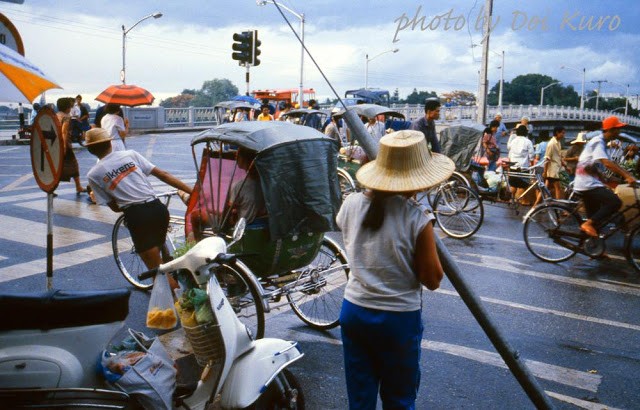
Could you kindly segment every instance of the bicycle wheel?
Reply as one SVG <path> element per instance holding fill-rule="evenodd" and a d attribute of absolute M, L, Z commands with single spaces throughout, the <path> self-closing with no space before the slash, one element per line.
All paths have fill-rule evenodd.
<path fill-rule="evenodd" d="M 640 226 L 637 226 L 631 233 L 626 236 L 625 241 L 626 242 L 625 247 L 626 255 L 629 262 L 638 273 L 640 273 Z"/>
<path fill-rule="evenodd" d="M 287 293 L 287 298 L 293 310 L 300 319 L 311 327 L 318 329 L 330 329 L 336 327 L 339 323 L 339 316 L 344 296 L 345 289 L 349 273 L 349 266 L 344 251 L 334 242 L 328 238 L 324 238 L 320 249 L 316 257 L 311 264 L 301 269 L 295 284 L 291 291 Z"/>
<path fill-rule="evenodd" d="M 260 292 L 253 283 L 250 275 L 253 275 L 246 266 L 237 262 L 231 265 L 224 264 L 217 268 L 215 274 L 217 279 L 239 320 L 248 328 L 255 339 L 260 339 L 264 337 L 265 327 L 265 320 L 264 307 Z"/>
<path fill-rule="evenodd" d="M 529 251 L 535 256 L 543 261 L 555 263 L 567 260 L 576 254 L 575 250 L 568 248 L 560 243 L 561 241 L 571 246 L 579 247 L 581 239 L 579 237 L 581 220 L 577 214 L 570 208 L 562 205 L 552 204 L 546 204 L 538 207 L 531 212 L 526 219 L 523 231 L 524 239 L 526 245 Z M 563 232 L 572 233 L 576 236 L 560 235 L 559 229 Z"/>
<path fill-rule="evenodd" d="M 148 270 L 144 262 L 136 252 L 131 236 L 125 222 L 124 215 L 121 215 L 116 221 L 112 233 L 112 248 L 115 261 L 123 277 L 137 289 L 146 290 L 150 289 L 153 285 L 153 277 L 142 281 L 137 278 L 137 275 Z"/>
<path fill-rule="evenodd" d="M 340 189 L 342 196 L 343 201 L 348 195 L 357 191 L 355 183 L 347 171 L 338 168 L 337 172 L 338 180 L 340 184 Z"/>
<path fill-rule="evenodd" d="M 484 211 L 481 199 L 475 191 L 465 185 L 453 184 L 444 184 L 438 190 L 434 199 L 434 215 L 439 226 L 448 236 L 460 239 L 469 237 L 478 231 L 483 221 L 484 215 Z"/>

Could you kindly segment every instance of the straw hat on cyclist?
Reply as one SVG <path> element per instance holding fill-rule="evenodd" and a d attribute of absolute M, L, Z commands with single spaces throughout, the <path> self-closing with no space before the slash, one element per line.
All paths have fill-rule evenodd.
<path fill-rule="evenodd" d="M 417 390 L 415 382 L 420 375 L 419 362 L 420 341 L 422 337 L 421 312 L 422 284 L 431 290 L 437 289 L 443 276 L 443 271 L 437 254 L 432 222 L 434 218 L 424 207 L 411 198 L 412 194 L 443 182 L 453 173 L 455 165 L 447 156 L 430 152 L 421 131 L 406 130 L 389 134 L 381 138 L 377 159 L 366 164 L 357 172 L 356 179 L 369 190 L 347 196 L 337 216 L 337 223 L 341 229 L 351 268 L 340 317 L 348 395 L 350 407 L 375 407 L 379 389 L 384 408 L 402 401 L 408 408 L 415 404 Z M 390 359 L 387 348 L 395 352 Z M 380 369 L 374 373 L 361 369 Z"/>

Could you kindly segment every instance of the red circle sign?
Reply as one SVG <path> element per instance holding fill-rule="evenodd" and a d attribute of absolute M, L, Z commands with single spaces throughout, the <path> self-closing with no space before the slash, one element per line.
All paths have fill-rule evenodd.
<path fill-rule="evenodd" d="M 31 163 L 33 172 L 37 183 L 42 190 L 48 193 L 52 193 L 57 187 L 61 177 L 63 164 L 65 145 L 61 135 L 61 125 L 56 115 L 53 110 L 47 107 L 43 107 L 39 112 L 35 119 L 32 130 L 31 145 Z"/>

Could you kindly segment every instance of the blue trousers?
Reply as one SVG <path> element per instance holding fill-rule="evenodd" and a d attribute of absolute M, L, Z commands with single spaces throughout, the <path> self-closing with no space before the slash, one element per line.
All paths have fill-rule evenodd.
<path fill-rule="evenodd" d="M 420 310 L 409 312 L 394 312 L 363 308 L 344 299 L 340 316 L 346 379 L 349 406 L 350 410 L 375 410 L 379 391 L 384 409 L 415 409 L 415 402 L 420 380 L 420 360 L 423 329 Z"/>

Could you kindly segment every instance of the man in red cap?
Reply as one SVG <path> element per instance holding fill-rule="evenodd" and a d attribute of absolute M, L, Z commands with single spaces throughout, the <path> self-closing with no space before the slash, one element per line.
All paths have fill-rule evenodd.
<path fill-rule="evenodd" d="M 622 202 L 602 181 L 604 168 L 623 177 L 627 183 L 632 184 L 636 182 L 635 177 L 610 159 L 606 147 L 607 142 L 615 139 L 619 136 L 622 127 L 628 125 L 619 121 L 618 117 L 612 116 L 603 120 L 602 127 L 602 134 L 593 137 L 586 145 L 578 160 L 574 185 L 574 190 L 582 193 L 587 215 L 589 219 L 580 226 L 581 230 L 590 236 L 597 236 L 600 223 L 606 218 L 620 209 Z"/>

